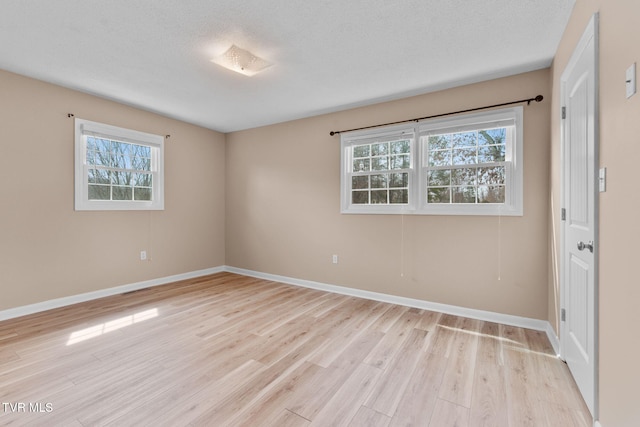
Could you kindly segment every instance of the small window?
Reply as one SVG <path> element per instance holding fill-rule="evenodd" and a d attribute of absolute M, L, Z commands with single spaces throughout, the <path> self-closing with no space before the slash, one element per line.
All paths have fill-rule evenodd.
<path fill-rule="evenodd" d="M 75 210 L 164 210 L 163 183 L 163 137 L 80 119 L 75 119 Z"/>
<path fill-rule="evenodd" d="M 342 136 L 343 171 L 342 176 L 342 213 L 398 213 L 476 215 L 522 215 L 522 107 L 512 108 L 394 127 L 350 133 Z"/>
<path fill-rule="evenodd" d="M 403 128 L 396 131 L 392 130 L 377 134 L 371 133 L 366 134 L 361 138 L 356 137 L 348 140 L 343 140 L 343 151 L 345 172 L 344 176 L 343 207 L 352 212 L 368 212 L 391 213 L 410 208 L 413 197 L 410 193 L 410 186 L 413 179 L 412 173 L 414 158 L 414 130 Z"/>
<path fill-rule="evenodd" d="M 505 200 L 506 176 L 507 165 L 505 161 L 507 132 L 507 126 L 498 128 L 438 134 L 423 137 L 422 143 L 426 146 L 427 161 L 425 167 L 427 179 L 427 203 L 431 204 L 454 203 L 462 204 L 495 203 L 503 204 Z"/>

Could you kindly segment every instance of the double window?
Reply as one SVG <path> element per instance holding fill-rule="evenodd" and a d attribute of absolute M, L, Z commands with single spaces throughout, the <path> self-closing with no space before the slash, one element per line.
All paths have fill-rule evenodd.
<path fill-rule="evenodd" d="M 163 185 L 163 137 L 85 120 L 75 119 L 76 135 L 75 144 L 76 158 L 75 181 L 75 210 L 160 210 L 164 208 Z"/>
<path fill-rule="evenodd" d="M 343 134 L 341 139 L 342 157 L 341 207 L 343 213 L 403 213 L 471 215 L 522 215 L 522 107 L 512 108 L 452 118 Z"/>

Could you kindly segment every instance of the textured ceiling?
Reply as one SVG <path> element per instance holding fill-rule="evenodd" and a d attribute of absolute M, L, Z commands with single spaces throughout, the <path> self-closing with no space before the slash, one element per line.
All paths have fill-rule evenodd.
<path fill-rule="evenodd" d="M 402 97 L 547 67 L 551 62 L 575 0 L 216 0 L 2 0 L 0 7 L 0 68 L 96 95 L 223 132 L 245 129 Z M 245 77 L 210 62 L 211 58 L 226 51 L 233 43 L 275 64 L 254 77 Z"/>

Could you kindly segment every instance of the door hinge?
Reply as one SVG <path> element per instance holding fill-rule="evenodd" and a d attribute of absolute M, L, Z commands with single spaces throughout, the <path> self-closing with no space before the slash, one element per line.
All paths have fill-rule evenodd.
<path fill-rule="evenodd" d="M 561 113 L 562 119 L 566 119 L 566 108 L 564 105 L 561 110 Z"/>
<path fill-rule="evenodd" d="M 566 221 L 566 210 L 567 209 L 563 208 L 561 210 L 561 219 L 562 221 Z"/>
<path fill-rule="evenodd" d="M 566 321 L 566 311 L 563 307 L 561 310 L 561 321 Z"/>

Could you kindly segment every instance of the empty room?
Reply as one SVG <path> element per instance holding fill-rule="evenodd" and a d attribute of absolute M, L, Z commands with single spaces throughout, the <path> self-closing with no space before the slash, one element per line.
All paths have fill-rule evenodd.
<path fill-rule="evenodd" d="M 631 427 L 639 425 L 640 282 L 637 275 L 640 197 L 633 192 L 634 159 L 640 157 L 640 107 L 636 65 L 640 58 L 640 3 L 635 0 L 329 1 L 149 1 L 7 0 L 0 5 L 0 303 L 0 426 L 560 426 Z"/>

